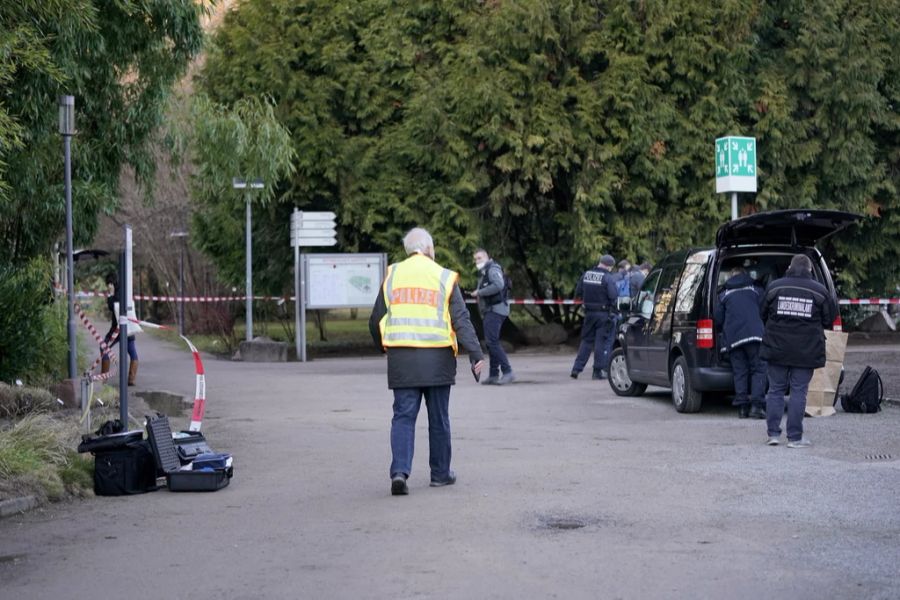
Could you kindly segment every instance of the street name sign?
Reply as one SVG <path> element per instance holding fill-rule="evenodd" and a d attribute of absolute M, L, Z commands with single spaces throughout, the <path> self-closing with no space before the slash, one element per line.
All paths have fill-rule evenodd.
<path fill-rule="evenodd" d="M 757 168 L 756 139 L 751 137 L 727 136 L 715 140 L 716 193 L 743 192 L 757 192 Z"/>

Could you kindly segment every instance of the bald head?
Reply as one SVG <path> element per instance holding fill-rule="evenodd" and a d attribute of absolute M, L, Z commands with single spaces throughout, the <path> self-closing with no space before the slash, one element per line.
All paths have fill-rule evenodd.
<path fill-rule="evenodd" d="M 405 251 L 409 255 L 416 253 L 420 253 L 434 259 L 434 247 L 432 238 L 428 231 L 422 228 L 417 227 L 412 229 L 404 236 L 403 241 Z"/>

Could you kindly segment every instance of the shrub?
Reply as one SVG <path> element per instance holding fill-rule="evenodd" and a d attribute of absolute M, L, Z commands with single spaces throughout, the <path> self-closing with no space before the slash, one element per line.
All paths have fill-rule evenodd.
<path fill-rule="evenodd" d="M 54 304 L 50 285 L 51 273 L 49 262 L 43 259 L 34 259 L 22 266 L 14 266 L 0 263 L 0 305 L 3 309 L 0 313 L 0 380 L 9 382 L 18 379 L 32 383 L 46 383 L 66 376 L 67 353 L 65 304 Z"/>

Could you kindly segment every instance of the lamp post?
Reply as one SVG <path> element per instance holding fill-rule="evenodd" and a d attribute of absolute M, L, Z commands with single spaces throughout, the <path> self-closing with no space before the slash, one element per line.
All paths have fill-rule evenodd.
<path fill-rule="evenodd" d="M 185 319 L 184 314 L 185 295 L 184 284 L 184 271 L 185 243 L 186 239 L 189 234 L 185 231 L 176 231 L 169 234 L 169 238 L 181 238 L 181 244 L 179 260 L 179 317 L 178 321 L 179 335 L 183 336 Z"/>
<path fill-rule="evenodd" d="M 245 237 L 246 241 L 246 285 L 246 315 L 245 319 L 246 325 L 246 341 L 252 341 L 253 337 L 252 304 L 253 297 L 252 290 L 252 223 L 251 196 L 252 190 L 264 189 L 264 183 L 262 179 L 256 178 L 249 182 L 245 179 L 237 177 L 233 179 L 233 188 L 238 189 L 245 190 L 246 214 L 246 233 Z"/>
<path fill-rule="evenodd" d="M 74 271 L 73 248 L 73 226 L 71 180 L 71 137 L 75 134 L 74 113 L 74 97 L 70 95 L 64 95 L 59 98 L 59 132 L 64 142 L 64 166 L 66 225 L 66 278 L 68 312 L 67 325 L 67 333 L 69 350 L 68 355 L 68 377 L 75 380 L 77 367 L 76 326 L 74 312 Z"/>

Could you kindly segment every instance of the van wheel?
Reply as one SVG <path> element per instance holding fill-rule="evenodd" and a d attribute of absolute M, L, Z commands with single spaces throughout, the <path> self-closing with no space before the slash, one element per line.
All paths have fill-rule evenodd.
<path fill-rule="evenodd" d="M 699 411 L 701 407 L 703 397 L 702 393 L 694 389 L 690 381 L 689 372 L 684 357 L 679 356 L 675 361 L 672 371 L 672 397 L 673 403 L 677 411 L 683 413 L 694 413 Z"/>
<path fill-rule="evenodd" d="M 610 386 L 616 395 L 623 396 L 638 396 L 644 393 L 647 387 L 647 384 L 637 383 L 632 381 L 628 372 L 627 364 L 625 354 L 622 347 L 616 347 L 611 354 L 608 379 Z"/>

